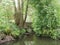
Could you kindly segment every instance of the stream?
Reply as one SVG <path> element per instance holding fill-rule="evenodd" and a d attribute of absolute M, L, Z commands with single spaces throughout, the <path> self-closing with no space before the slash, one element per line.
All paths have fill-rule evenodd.
<path fill-rule="evenodd" d="M 34 35 L 35 36 L 24 36 L 23 39 L 20 39 L 16 41 L 13 41 L 2 44 L 0 45 L 60 45 L 60 40 L 53 40 L 49 38 L 40 38 Z"/>

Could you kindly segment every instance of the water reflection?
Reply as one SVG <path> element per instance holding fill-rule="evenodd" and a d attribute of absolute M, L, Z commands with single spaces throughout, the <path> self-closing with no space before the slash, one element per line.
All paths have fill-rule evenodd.
<path fill-rule="evenodd" d="M 38 38 L 35 36 L 25 36 L 24 39 L 17 41 L 13 42 L 9 42 L 5 44 L 1 44 L 4 45 L 60 45 L 60 40 L 53 40 L 45 38 Z"/>
<path fill-rule="evenodd" d="M 25 43 L 24 41 L 25 45 L 34 45 L 35 42 L 33 41 L 25 41 Z"/>

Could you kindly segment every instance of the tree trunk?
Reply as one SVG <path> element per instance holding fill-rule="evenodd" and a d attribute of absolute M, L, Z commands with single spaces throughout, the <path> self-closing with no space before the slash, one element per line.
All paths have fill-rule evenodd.
<path fill-rule="evenodd" d="M 16 24 L 21 28 L 22 26 L 23 28 L 23 18 L 21 5 L 20 1 L 22 0 L 17 0 L 17 3 L 18 7 L 16 7 L 16 4 L 14 0 L 14 2 L 15 14 L 14 16 Z"/>
<path fill-rule="evenodd" d="M 15 0 L 13 0 L 14 6 L 15 13 L 14 16 L 15 22 L 18 26 L 19 25 L 19 21 L 17 9 Z"/>
<path fill-rule="evenodd" d="M 29 0 L 27 0 L 27 2 L 25 14 L 25 19 L 23 23 L 23 26 L 25 24 L 27 16 L 28 10 Z"/>
<path fill-rule="evenodd" d="M 19 3 L 20 5 L 19 13 L 20 17 L 20 22 L 19 25 L 21 29 L 23 26 L 23 2 L 24 1 L 20 0 L 22 2 Z"/>

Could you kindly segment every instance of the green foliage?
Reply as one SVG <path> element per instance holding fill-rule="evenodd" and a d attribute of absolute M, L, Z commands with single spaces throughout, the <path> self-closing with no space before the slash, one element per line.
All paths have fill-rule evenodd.
<path fill-rule="evenodd" d="M 36 13 L 38 13 L 33 17 L 35 17 L 33 21 L 33 27 L 38 28 L 39 26 L 40 29 L 38 30 L 41 30 L 43 28 L 47 29 L 46 28 L 52 29 L 57 27 L 57 20 L 55 15 L 56 15 L 54 11 L 55 10 L 52 4 L 51 3 L 49 4 L 44 4 L 43 0 L 41 4 L 40 3 L 39 1 L 38 5 L 40 6 L 36 7 L 37 11 Z M 37 5 L 37 4 L 36 3 L 36 5 Z M 44 5 L 41 5 L 42 4 Z"/>
<path fill-rule="evenodd" d="M 59 1 L 55 0 L 30 0 L 29 2 L 31 7 L 34 8 L 35 13 L 34 11 L 33 16 L 33 25 L 32 23 L 33 31 L 34 31 L 36 35 L 40 36 L 41 35 L 46 35 L 54 39 L 60 38 L 60 32 L 59 32 L 55 29 L 58 27 L 56 26 L 60 24 L 60 6 L 57 2 L 59 2 L 60 3 Z M 12 10 L 13 8 L 12 9 L 13 5 L 13 4 L 11 0 L 2 0 L 2 2 L 0 4 L 0 31 L 1 31 L 7 35 L 11 35 L 16 38 L 17 37 L 24 34 L 26 31 L 25 29 L 19 29 L 17 25 L 12 22 L 9 21 L 13 20 L 14 11 Z M 23 14 L 25 14 L 25 10 L 26 6 L 25 7 L 26 3 L 27 0 L 23 0 L 25 1 L 23 9 Z M 30 13 L 30 12 L 29 11 L 29 13 Z M 59 23 L 59 24 L 58 24 L 58 23 Z"/>
<path fill-rule="evenodd" d="M 2 2 L 0 4 L 0 31 L 7 35 L 11 35 L 16 38 L 16 37 L 20 37 L 19 36 L 24 34 L 26 31 L 23 29 L 19 29 L 19 27 L 15 24 L 14 19 L 14 9 L 11 7 L 13 7 L 13 3 L 12 0 L 2 0 Z"/>
<path fill-rule="evenodd" d="M 13 17 L 12 19 L 13 15 L 13 11 L 11 7 L 13 6 L 12 3 L 12 1 L 10 0 L 11 1 L 3 0 L 2 1 L 0 4 L 0 31 L 3 31 L 4 29 L 4 32 L 11 32 L 10 30 L 11 30 L 10 24 L 12 23 L 9 23 L 11 19 L 12 21 Z M 9 30 L 10 31 L 8 31 L 8 30 Z"/>
<path fill-rule="evenodd" d="M 38 36 L 42 35 L 40 36 L 45 36 L 49 37 L 53 39 L 59 39 L 60 38 L 60 34 L 59 34 L 58 30 L 54 29 L 52 30 L 44 30 L 37 33 L 37 37 Z M 40 34 L 41 35 L 39 35 L 39 34 Z"/>
<path fill-rule="evenodd" d="M 58 31 L 52 30 L 50 33 L 50 37 L 53 39 L 57 39 L 58 37 Z"/>
<path fill-rule="evenodd" d="M 26 30 L 25 29 L 21 29 L 20 32 L 21 36 L 22 35 L 26 33 Z"/>
<path fill-rule="evenodd" d="M 52 30 L 58 28 L 57 27 L 58 22 L 57 17 L 58 19 L 57 15 L 56 11 L 57 11 L 55 7 L 55 6 L 54 2 L 53 4 L 54 0 L 53 1 L 51 0 L 32 0 L 34 1 L 31 0 L 30 3 L 32 6 L 33 7 L 36 9 L 35 13 L 33 17 L 33 25 L 32 23 L 33 31 L 38 35 L 42 35 L 40 34 L 44 35 L 48 35 L 49 37 L 49 35 L 53 38 L 56 39 L 57 33 L 58 32 L 55 32 Z M 51 31 L 51 36 L 49 33 L 51 29 L 52 33 Z"/>
<path fill-rule="evenodd" d="M 15 25 L 17 24 L 11 23 L 8 23 L 0 25 L 0 30 L 6 34 L 7 35 L 9 35 L 12 31 L 17 29 L 18 30 L 17 26 Z"/>
<path fill-rule="evenodd" d="M 11 35 L 15 38 L 16 38 L 20 36 L 20 30 L 15 30 L 11 32 Z"/>
<path fill-rule="evenodd" d="M 7 26 L 3 31 L 6 35 L 9 35 L 11 32 L 12 31 L 10 27 Z"/>
<path fill-rule="evenodd" d="M 1 32 L 2 32 L 7 35 L 11 35 L 15 38 L 16 38 L 24 34 L 26 31 L 25 29 L 20 29 L 16 24 L 12 23 L 7 23 L 7 25 L 4 25 L 0 27 Z"/>
<path fill-rule="evenodd" d="M 22 35 L 26 32 L 24 29 L 20 29 L 22 30 L 13 30 L 11 33 L 11 35 L 15 38 L 17 38 Z"/>

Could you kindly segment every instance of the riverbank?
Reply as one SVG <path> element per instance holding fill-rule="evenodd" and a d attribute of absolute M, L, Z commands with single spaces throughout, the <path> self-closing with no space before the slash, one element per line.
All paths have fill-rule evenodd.
<path fill-rule="evenodd" d="M 28 36 L 26 35 L 22 38 L 24 39 L 14 40 L 16 41 L 7 42 L 3 44 L 0 45 L 60 45 L 60 40 L 53 40 L 50 38 L 45 38 L 47 37 L 43 38 L 45 37 L 40 38 L 34 35 L 30 35 Z"/>

